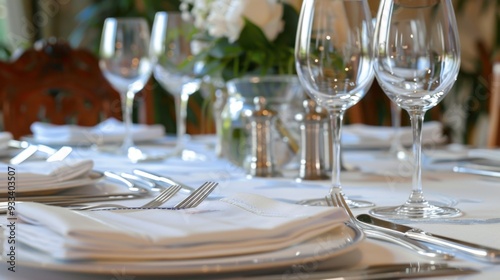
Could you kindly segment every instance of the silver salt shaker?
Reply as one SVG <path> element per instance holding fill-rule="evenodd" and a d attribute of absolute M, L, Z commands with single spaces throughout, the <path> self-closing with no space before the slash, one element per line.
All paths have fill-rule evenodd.
<path fill-rule="evenodd" d="M 276 172 L 273 151 L 273 132 L 272 128 L 277 114 L 274 110 L 266 109 L 266 101 L 264 97 L 259 96 L 254 98 L 255 109 L 248 117 L 250 121 L 250 153 L 249 176 L 256 177 L 271 177 L 278 176 L 280 172 Z"/>
<path fill-rule="evenodd" d="M 328 178 L 325 172 L 324 161 L 323 134 L 325 119 L 325 115 L 316 110 L 316 103 L 312 100 L 305 100 L 303 104 L 306 113 L 296 115 L 296 119 L 300 124 L 301 150 L 300 154 L 301 156 L 300 161 L 299 174 L 297 179 L 298 181 L 305 180 L 323 180 Z"/>

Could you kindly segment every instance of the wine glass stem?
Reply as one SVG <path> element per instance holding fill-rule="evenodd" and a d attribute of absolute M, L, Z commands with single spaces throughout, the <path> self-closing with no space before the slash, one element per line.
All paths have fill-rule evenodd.
<path fill-rule="evenodd" d="M 421 169 L 422 133 L 422 128 L 424 117 L 424 112 L 412 111 L 410 115 L 413 137 L 413 145 L 414 165 L 412 193 L 411 194 L 408 203 L 421 203 L 424 201 L 422 188 Z"/>
<path fill-rule="evenodd" d="M 401 148 L 400 149 L 401 144 L 400 139 L 401 117 L 401 109 L 398 105 L 393 102 L 391 102 L 391 119 L 394 135 L 391 144 L 390 152 L 396 154 Z"/>
<path fill-rule="evenodd" d="M 331 124 L 332 138 L 333 142 L 332 153 L 333 157 L 332 166 L 332 174 L 331 178 L 332 182 L 331 191 L 335 189 L 341 189 L 340 177 L 341 165 L 341 145 L 340 140 L 341 142 L 341 128 L 343 119 L 344 111 L 340 110 L 330 110 L 329 113 Z"/>
<path fill-rule="evenodd" d="M 179 95 L 175 95 L 176 120 L 177 132 L 177 137 L 176 150 L 178 151 L 182 151 L 184 147 L 184 139 L 183 139 L 186 132 L 186 123 L 187 111 L 187 107 L 189 96 L 189 94 L 182 93 Z"/>
<path fill-rule="evenodd" d="M 133 102 L 135 93 L 130 90 L 128 90 L 128 91 L 121 95 L 122 106 L 123 118 L 124 127 L 125 129 L 123 142 L 122 147 L 123 150 L 127 151 L 130 147 L 134 146 L 134 145 L 131 132 L 132 118 Z"/>

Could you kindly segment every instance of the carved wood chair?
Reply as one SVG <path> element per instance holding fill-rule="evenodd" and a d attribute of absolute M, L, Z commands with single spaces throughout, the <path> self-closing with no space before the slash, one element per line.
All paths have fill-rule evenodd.
<path fill-rule="evenodd" d="M 0 63 L 0 101 L 3 114 L 4 129 L 11 132 L 15 138 L 30 134 L 30 125 L 36 121 L 48 122 L 56 124 L 76 124 L 84 126 L 94 125 L 107 118 L 114 117 L 121 119 L 120 97 L 104 77 L 98 65 L 98 59 L 88 50 L 71 48 L 67 42 L 53 39 L 36 42 L 33 47 L 20 54 L 14 61 Z"/>
<path fill-rule="evenodd" d="M 500 62 L 495 62 L 492 66 L 492 70 L 490 84 L 490 93 L 489 112 L 489 116 L 488 141 L 487 145 L 491 148 L 500 146 Z"/>

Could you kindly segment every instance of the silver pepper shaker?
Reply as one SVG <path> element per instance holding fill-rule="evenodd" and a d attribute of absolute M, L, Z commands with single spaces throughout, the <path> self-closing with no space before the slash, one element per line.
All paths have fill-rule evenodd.
<path fill-rule="evenodd" d="M 272 128 L 277 114 L 274 110 L 266 109 L 266 101 L 264 97 L 259 96 L 254 98 L 255 110 L 248 116 L 250 121 L 250 153 L 249 176 L 256 177 L 271 177 L 278 176 L 280 172 L 276 172 L 273 151 L 273 132 Z"/>
<path fill-rule="evenodd" d="M 323 164 L 324 166 L 324 159 L 321 153 L 324 153 L 323 144 L 324 115 L 316 111 L 316 103 L 312 100 L 305 100 L 303 104 L 306 113 L 296 115 L 296 120 L 300 123 L 301 145 L 299 174 L 297 179 L 298 181 L 305 180 L 323 180 L 328 178 L 324 171 Z"/>

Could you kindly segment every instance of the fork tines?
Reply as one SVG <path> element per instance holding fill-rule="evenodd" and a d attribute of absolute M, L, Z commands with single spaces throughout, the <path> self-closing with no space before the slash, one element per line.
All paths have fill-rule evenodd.
<path fill-rule="evenodd" d="M 152 208 L 160 206 L 172 197 L 181 189 L 181 185 L 174 185 L 165 189 L 153 199 L 153 200 L 146 204 L 141 207 L 148 208 Z"/>
<path fill-rule="evenodd" d="M 203 184 L 193 192 L 186 198 L 173 207 L 175 209 L 181 209 L 192 208 L 198 206 L 201 202 L 205 200 L 206 197 L 217 187 L 218 183 L 214 182 L 206 182 Z"/>

